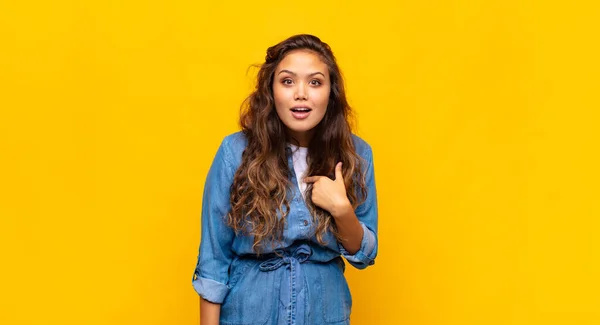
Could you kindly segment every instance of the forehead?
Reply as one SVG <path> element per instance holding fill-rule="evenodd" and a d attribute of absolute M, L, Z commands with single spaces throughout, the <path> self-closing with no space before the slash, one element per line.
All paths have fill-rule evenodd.
<path fill-rule="evenodd" d="M 320 72 L 328 76 L 328 68 L 326 64 L 322 61 L 319 55 L 314 52 L 306 50 L 296 50 L 288 53 L 280 62 L 277 67 L 277 73 L 282 70 L 288 70 L 296 73 L 303 74 L 307 73 Z"/>

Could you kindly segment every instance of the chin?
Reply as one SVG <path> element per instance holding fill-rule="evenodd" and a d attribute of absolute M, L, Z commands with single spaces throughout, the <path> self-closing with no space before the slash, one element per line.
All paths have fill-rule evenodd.
<path fill-rule="evenodd" d="M 312 124 L 308 125 L 304 125 L 300 126 L 296 125 L 291 127 L 288 127 L 291 131 L 299 133 L 307 132 L 313 130 L 316 126 L 316 124 Z"/>

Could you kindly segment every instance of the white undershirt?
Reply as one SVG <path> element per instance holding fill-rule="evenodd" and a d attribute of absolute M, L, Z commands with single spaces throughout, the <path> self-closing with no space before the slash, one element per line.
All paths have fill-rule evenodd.
<path fill-rule="evenodd" d="M 302 179 L 306 176 L 305 174 L 307 170 L 307 161 L 308 147 L 299 147 L 292 144 L 288 144 L 292 150 L 293 165 L 297 180 L 300 191 L 304 199 L 305 192 L 307 185 Z"/>

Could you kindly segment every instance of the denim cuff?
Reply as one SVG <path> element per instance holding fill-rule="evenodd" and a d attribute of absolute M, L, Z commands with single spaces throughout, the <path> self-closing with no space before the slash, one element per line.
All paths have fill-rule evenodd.
<path fill-rule="evenodd" d="M 361 221 L 361 225 L 363 228 L 363 237 L 361 241 L 361 246 L 359 250 L 353 255 L 349 254 L 342 245 L 338 243 L 340 251 L 349 263 L 356 267 L 361 269 L 374 264 L 374 259 L 372 256 L 375 250 L 376 242 L 375 236 Z"/>
<path fill-rule="evenodd" d="M 228 286 L 222 283 L 206 278 L 198 277 L 192 282 L 194 289 L 201 297 L 210 302 L 220 304 L 223 302 L 229 290 Z"/>

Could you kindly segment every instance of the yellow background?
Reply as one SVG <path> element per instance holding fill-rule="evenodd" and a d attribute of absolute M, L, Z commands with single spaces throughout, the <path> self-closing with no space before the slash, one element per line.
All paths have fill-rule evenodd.
<path fill-rule="evenodd" d="M 201 194 L 208 167 L 223 136 L 237 130 L 238 107 L 253 85 L 251 65 L 263 61 L 266 48 L 295 33 L 314 33 L 332 46 L 346 78 L 349 98 L 359 117 L 358 132 L 374 148 L 380 211 L 380 250 L 376 265 L 364 271 L 347 271 L 354 299 L 353 324 L 467 325 L 476 324 L 600 324 L 599 123 L 598 7 L 594 2 L 513 0 L 249 2 L 185 1 L 6 1 L 0 2 L 0 158 L 1 163 L 0 230 L 0 324 L 198 324 L 198 298 L 190 285 L 199 242 Z"/>

